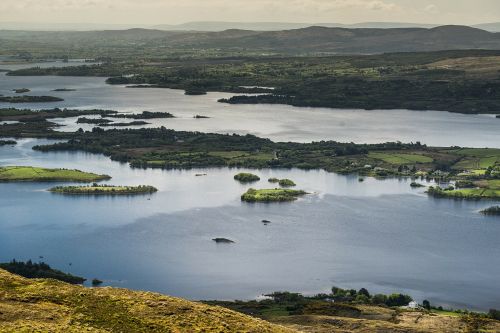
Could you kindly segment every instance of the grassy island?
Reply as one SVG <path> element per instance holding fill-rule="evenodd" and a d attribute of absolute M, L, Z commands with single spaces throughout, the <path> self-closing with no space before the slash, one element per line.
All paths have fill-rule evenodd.
<path fill-rule="evenodd" d="M 107 175 L 101 175 L 85 172 L 79 170 L 57 169 L 53 169 L 25 166 L 10 166 L 6 167 L 0 167 L 0 182 L 27 181 L 37 182 L 38 181 L 65 181 L 88 182 L 92 182 L 111 179 L 111 177 Z"/>
<path fill-rule="evenodd" d="M 17 143 L 16 141 L 12 140 L 0 140 L 0 146 L 7 145 L 16 145 Z"/>
<path fill-rule="evenodd" d="M 127 195 L 150 194 L 158 191 L 155 187 L 151 186 L 144 185 L 134 186 L 124 186 L 102 185 L 93 184 L 89 186 L 58 186 L 50 189 L 49 191 L 54 193 L 76 195 Z"/>
<path fill-rule="evenodd" d="M 235 174 L 234 179 L 242 183 L 246 183 L 255 182 L 260 180 L 260 177 L 256 175 L 249 173 L 240 173 L 236 175 Z"/>
<path fill-rule="evenodd" d="M 23 262 L 13 260 L 8 263 L 0 263 L 0 268 L 5 270 L 11 273 L 16 274 L 22 276 L 26 278 L 48 278 L 57 280 L 65 282 L 72 284 L 81 284 L 87 280 L 81 277 L 72 275 L 52 268 L 47 264 L 42 262 L 38 263 L 34 263 L 30 260 Z"/>
<path fill-rule="evenodd" d="M 58 97 L 48 96 L 2 96 L 4 97 L 0 97 L 0 102 L 15 103 L 38 103 L 59 102 L 64 101 L 64 99 Z"/>
<path fill-rule="evenodd" d="M 274 178 L 270 178 L 269 177 L 268 182 L 273 183 L 279 183 L 280 179 L 273 177 Z"/>
<path fill-rule="evenodd" d="M 414 188 L 418 188 L 425 187 L 425 185 L 415 182 L 412 182 L 410 185 L 410 187 Z"/>
<path fill-rule="evenodd" d="M 298 190 L 282 189 L 259 189 L 259 190 L 251 188 L 245 193 L 241 197 L 241 201 L 252 202 L 278 202 L 295 201 L 299 197 L 307 194 L 307 192 Z"/>
<path fill-rule="evenodd" d="M 481 213 L 485 215 L 500 216 L 500 206 L 493 206 L 481 211 Z"/>

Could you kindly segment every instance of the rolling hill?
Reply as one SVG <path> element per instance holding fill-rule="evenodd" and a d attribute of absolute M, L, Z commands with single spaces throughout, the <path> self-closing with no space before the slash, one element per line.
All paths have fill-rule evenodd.
<path fill-rule="evenodd" d="M 53 280 L 35 279 L 31 281 L 0 269 L 0 332 L 132 332 L 233 332 L 266 333 L 292 333 L 296 331 L 220 307 L 212 306 L 157 294 L 110 288 L 87 288 L 76 286 Z"/>
<path fill-rule="evenodd" d="M 284 54 L 369 54 L 393 52 L 402 52 L 477 49 L 500 50 L 500 34 L 466 26 L 443 26 L 432 28 L 396 28 L 386 29 L 358 28 L 354 29 L 313 26 L 313 27 L 276 31 L 261 31 L 234 29 L 212 32 L 182 31 L 171 31 L 144 29 L 114 30 L 75 32 L 50 32 L 0 31 L 0 39 L 6 40 L 5 47 L 11 44 L 16 46 L 28 43 L 43 43 L 46 47 L 70 49 L 80 48 L 142 47 L 145 53 L 150 50 L 197 50 L 213 49 L 279 53 Z"/>

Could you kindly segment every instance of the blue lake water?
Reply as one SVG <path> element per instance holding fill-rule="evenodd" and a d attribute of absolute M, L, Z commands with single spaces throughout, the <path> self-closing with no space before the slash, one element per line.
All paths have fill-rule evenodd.
<path fill-rule="evenodd" d="M 128 165 L 114 162 L 103 156 L 81 153 L 39 153 L 30 148 L 47 140 L 22 139 L 16 147 L 0 146 L 0 165 L 27 165 L 78 169 L 108 174 L 114 177 L 107 183 L 128 185 L 147 184 L 159 187 L 159 192 L 150 196 L 124 197 L 71 197 L 48 193 L 47 188 L 59 184 L 36 183 L 0 183 L 0 261 L 15 259 L 41 259 L 56 267 L 91 279 L 95 277 L 105 281 L 106 285 L 156 291 L 193 299 L 251 299 L 263 293 L 282 290 L 310 293 L 327 292 L 332 285 L 348 288 L 367 288 L 373 292 L 407 292 L 419 300 L 427 299 L 436 304 L 481 309 L 500 308 L 500 246 L 500 219 L 477 214 L 479 210 L 489 206 L 493 202 L 465 202 L 428 198 L 422 189 L 411 189 L 409 179 L 378 180 L 370 178 L 361 183 L 356 176 L 344 176 L 318 171 L 284 170 L 257 170 L 263 180 L 250 186 L 269 188 L 268 177 L 292 178 L 300 188 L 313 193 L 293 203 L 273 204 L 249 204 L 240 202 L 240 195 L 250 187 L 233 181 L 233 175 L 240 171 L 227 168 L 175 171 L 131 169 Z M 0 94 L 9 95 L 14 88 L 31 88 L 31 94 L 61 96 L 67 100 L 61 103 L 14 105 L 20 107 L 106 108 L 127 112 L 147 110 L 172 112 L 178 118 L 157 120 L 150 126 L 163 125 L 173 129 L 228 133 L 250 133 L 278 140 L 308 141 L 326 139 L 357 142 L 416 141 L 442 146 L 459 145 L 479 147 L 500 147 L 500 121 L 487 115 L 462 115 L 439 112 L 338 110 L 270 105 L 221 105 L 215 100 L 228 95 L 215 93 L 204 96 L 184 96 L 182 92 L 168 89 L 130 89 L 120 86 L 107 86 L 102 78 L 51 77 L 9 77 L 0 72 Z M 75 119 L 56 120 L 65 126 L 61 130 L 76 130 Z M 216 237 L 231 238 L 235 244 L 217 244 L 211 240 Z M 76 88 L 75 92 L 51 92 L 58 88 Z M 192 119 L 195 114 L 208 115 L 210 119 Z M 268 225 L 262 224 L 263 218 L 273 222 Z M 205 177 L 195 177 L 199 173 L 207 173 Z"/>
<path fill-rule="evenodd" d="M 112 184 L 152 184 L 161 190 L 153 195 L 133 197 L 77 197 L 52 194 L 45 190 L 54 184 L 40 183 L 20 183 L 0 184 L 0 261 L 14 258 L 38 260 L 39 256 L 54 266 L 90 278 L 99 277 L 108 285 L 161 292 L 194 299 L 220 299 L 253 298 L 262 293 L 283 290 L 311 293 L 327 291 L 332 285 L 353 288 L 367 287 L 374 292 L 408 292 L 420 300 L 426 298 L 438 304 L 486 309 L 500 306 L 498 278 L 500 274 L 498 239 L 500 235 L 499 218 L 481 216 L 478 211 L 492 202 L 461 202 L 428 198 L 421 189 L 411 189 L 407 179 L 378 180 L 370 178 L 361 183 L 356 176 L 344 176 L 318 171 L 284 170 L 258 170 L 262 180 L 250 186 L 266 189 L 268 177 L 287 177 L 297 181 L 298 187 L 313 193 L 294 203 L 274 204 L 243 204 L 238 197 L 251 185 L 242 185 L 231 178 L 239 170 L 213 169 L 174 171 L 133 169 L 102 156 L 82 153 L 42 153 L 31 150 L 32 145 L 46 141 L 24 139 L 17 147 L 0 147 L 0 165 L 29 165 L 74 168 L 113 175 Z M 231 245 L 217 244 L 210 239 L 223 236 L 237 242 Z M 262 223 L 263 218 L 273 222 L 267 226 Z M 196 173 L 207 173 L 205 177 L 195 177 Z"/>

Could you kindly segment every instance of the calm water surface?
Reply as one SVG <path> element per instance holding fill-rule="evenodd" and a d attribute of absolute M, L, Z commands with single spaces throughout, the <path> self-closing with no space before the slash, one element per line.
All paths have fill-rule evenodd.
<path fill-rule="evenodd" d="M 102 156 L 82 153 L 43 153 L 32 151 L 31 147 L 44 141 L 25 139 L 16 147 L 0 147 L 0 165 L 30 165 L 75 168 L 113 175 L 112 184 L 152 184 L 161 190 L 156 194 L 136 197 L 75 197 L 52 194 L 45 190 L 54 184 L 34 183 L 0 184 L 0 260 L 40 258 L 55 266 L 89 278 L 99 277 L 108 285 L 161 292 L 194 299 L 220 299 L 253 298 L 262 293 L 283 290 L 311 293 L 327 291 L 332 285 L 354 288 L 366 287 L 375 292 L 408 292 L 420 300 L 426 298 L 443 305 L 466 306 L 482 309 L 500 306 L 500 250 L 498 246 L 500 224 L 498 219 L 477 214 L 490 202 L 460 202 L 427 198 L 422 189 L 412 190 L 408 180 L 377 180 L 369 178 L 361 184 L 355 176 L 341 176 L 320 171 L 276 170 L 257 171 L 263 180 L 251 186 L 259 188 L 269 187 L 267 177 L 286 177 L 296 180 L 298 187 L 314 193 L 296 202 L 270 205 L 242 203 L 238 198 L 249 186 L 239 184 L 231 178 L 238 171 L 225 168 L 182 171 L 145 170 L 133 169 Z M 216 237 L 230 238 L 237 243 L 229 245 L 215 244 L 211 239 Z M 270 225 L 262 225 L 261 219 L 272 220 Z M 196 173 L 208 173 L 203 177 L 195 177 Z"/>
<path fill-rule="evenodd" d="M 259 188 L 269 187 L 268 177 L 291 178 L 303 189 L 313 193 L 296 202 L 270 205 L 241 203 L 239 196 L 249 188 L 231 179 L 238 170 L 224 169 L 203 169 L 184 171 L 138 170 L 110 160 L 104 156 L 81 153 L 42 153 L 33 151 L 31 147 L 48 141 L 24 139 L 15 147 L 0 147 L 0 165 L 26 165 L 74 168 L 112 175 L 111 184 L 151 184 L 161 190 L 154 195 L 131 197 L 70 197 L 48 193 L 46 189 L 57 184 L 33 183 L 0 183 L 0 260 L 42 258 L 53 266 L 91 279 L 95 277 L 104 280 L 106 285 L 156 291 L 194 299 L 250 299 L 267 292 L 286 290 L 308 293 L 327 292 L 332 285 L 348 288 L 366 287 L 374 292 L 408 292 L 420 301 L 426 298 L 436 304 L 483 309 L 500 306 L 500 246 L 500 222 L 498 218 L 482 216 L 477 212 L 493 203 L 489 202 L 461 202 L 428 198 L 421 189 L 411 189 L 407 179 L 376 180 L 369 178 L 360 183 L 356 176 L 341 176 L 320 171 L 276 170 L 255 171 L 263 180 L 251 186 Z M 227 133 L 250 133 L 282 141 L 307 141 L 328 139 L 372 143 L 386 141 L 420 141 L 433 145 L 452 145 L 500 147 L 500 121 L 486 115 L 469 116 L 439 112 L 338 110 L 270 105 L 226 105 L 215 102 L 228 94 L 214 93 L 203 96 L 184 96 L 182 91 L 163 89 L 133 89 L 106 85 L 103 78 L 49 77 L 8 77 L 0 72 L 0 94 L 11 95 L 14 88 L 30 88 L 33 95 L 52 95 L 66 98 L 62 103 L 14 105 L 18 107 L 40 108 L 57 107 L 113 109 L 126 112 L 149 111 L 169 111 L 178 117 L 174 119 L 155 120 L 151 126 L 163 125 L 175 129 Z M 211 239 L 216 237 L 230 238 L 237 243 L 229 245 L 215 244 Z M 75 118 L 58 121 L 66 126 L 62 130 L 76 130 Z M 75 88 L 76 92 L 51 92 L 58 88 Z M 197 114 L 212 117 L 208 119 L 192 119 Z M 272 220 L 270 225 L 262 225 L 261 219 Z M 205 177 L 195 177 L 196 173 L 207 173 Z"/>
<path fill-rule="evenodd" d="M 93 108 L 110 109 L 126 112 L 139 112 L 144 110 L 170 112 L 178 118 L 147 121 L 153 123 L 147 127 L 164 126 L 171 129 L 223 133 L 249 133 L 279 141 L 291 141 L 306 142 L 324 140 L 335 140 L 343 142 L 376 143 L 391 141 L 413 142 L 420 141 L 429 145 L 439 146 L 500 147 L 500 120 L 491 115 L 466 115 L 429 111 L 385 110 L 366 111 L 362 110 L 344 110 L 320 108 L 299 108 L 283 105 L 232 105 L 217 103 L 217 99 L 231 97 L 234 94 L 218 93 L 210 93 L 204 96 L 185 96 L 183 91 L 167 89 L 136 89 L 106 85 L 104 78 L 66 77 L 10 77 L 0 72 L 0 94 L 11 95 L 14 88 L 30 88 L 30 95 L 50 95 L 64 98 L 65 102 L 53 103 L 31 103 L 14 105 L 18 107 L 41 108 L 63 107 L 85 109 Z M 68 126 L 60 130 L 74 131 L 79 128 L 90 129 L 91 125 L 76 124 L 76 118 L 58 121 Z M 52 92 L 59 88 L 67 88 L 78 89 L 73 92 Z M 195 114 L 211 117 L 210 119 L 194 119 Z M 0 107 L 11 107 L 12 104 L 0 103 Z M 0 64 L 0 68 L 14 68 L 10 66 Z M 69 64 L 55 63 L 60 66 Z"/>

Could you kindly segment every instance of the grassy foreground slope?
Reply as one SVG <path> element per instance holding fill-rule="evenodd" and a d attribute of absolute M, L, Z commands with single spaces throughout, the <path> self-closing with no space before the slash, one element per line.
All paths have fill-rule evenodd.
<path fill-rule="evenodd" d="M 263 321 L 221 307 L 211 306 L 158 294 L 109 288 L 98 288 L 90 289 L 53 280 L 29 280 L 0 270 L 0 332 L 131 332 L 215 332 L 292 333 L 297 331 Z"/>

